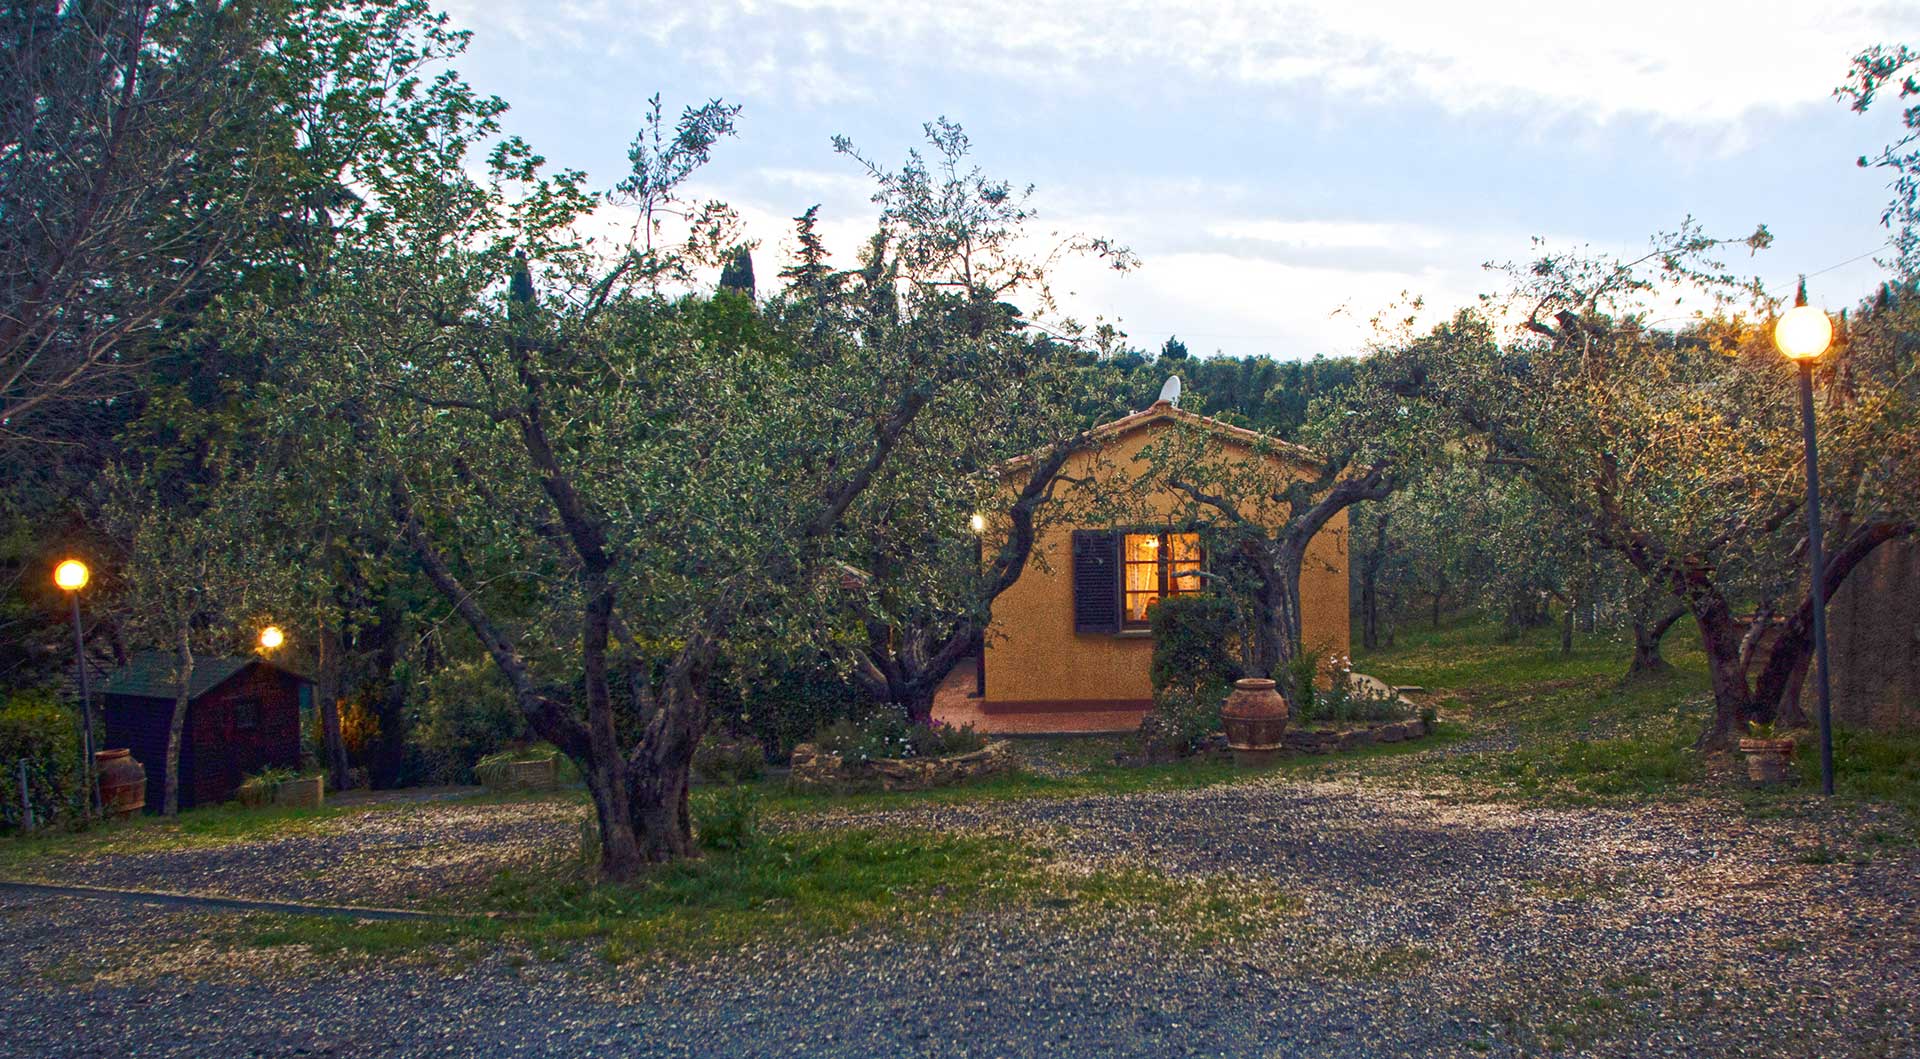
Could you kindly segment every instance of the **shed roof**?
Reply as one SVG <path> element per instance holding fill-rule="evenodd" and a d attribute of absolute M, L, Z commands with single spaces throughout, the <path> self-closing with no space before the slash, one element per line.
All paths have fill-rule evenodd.
<path fill-rule="evenodd" d="M 103 690 L 105 694 L 170 699 L 176 695 L 175 654 L 162 651 L 141 651 L 131 653 L 128 665 L 112 673 Z M 255 663 L 281 669 L 256 657 L 196 657 L 189 681 L 189 700 L 197 699 Z"/>

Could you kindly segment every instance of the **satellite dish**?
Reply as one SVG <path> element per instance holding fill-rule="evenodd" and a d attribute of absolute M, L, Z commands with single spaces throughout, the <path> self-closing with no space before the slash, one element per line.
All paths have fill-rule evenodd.
<path fill-rule="evenodd" d="M 1165 382 L 1159 395 L 1158 402 L 1164 402 L 1178 408 L 1181 396 L 1182 384 L 1179 375 L 1172 375 Z"/>

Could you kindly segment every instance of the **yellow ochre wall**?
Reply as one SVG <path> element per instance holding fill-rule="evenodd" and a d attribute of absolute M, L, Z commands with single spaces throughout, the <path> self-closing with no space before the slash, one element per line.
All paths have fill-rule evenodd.
<path fill-rule="evenodd" d="M 1070 526 L 1055 526 L 1041 532 L 1024 576 L 996 600 L 985 650 L 985 688 L 983 709 L 1052 706 L 1059 708 L 1148 705 L 1151 698 L 1149 671 L 1153 640 L 1144 630 L 1110 634 L 1075 634 Z M 1311 650 L 1348 655 L 1350 631 L 1347 540 L 1348 518 L 1343 510 L 1311 542 L 1301 576 L 1302 640 Z M 1101 457 L 1123 467 L 1169 423 L 1160 420 L 1117 438 L 1105 446 Z M 1093 457 L 1082 455 L 1069 462 L 1066 474 L 1084 476 Z M 1171 495 L 1154 498 L 1161 511 L 1171 512 L 1179 506 Z M 1079 527 L 1105 529 L 1104 524 Z"/>

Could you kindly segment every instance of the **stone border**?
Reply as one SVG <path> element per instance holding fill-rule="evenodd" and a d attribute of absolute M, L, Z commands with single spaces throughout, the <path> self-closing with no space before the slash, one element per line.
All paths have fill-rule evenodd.
<path fill-rule="evenodd" d="M 0 892 L 115 899 L 165 906 L 239 912 L 255 912 L 377 920 L 459 921 L 478 917 L 473 916 L 402 909 L 330 905 L 173 892 L 114 888 L 73 884 L 54 884 L 0 879 Z"/>
<path fill-rule="evenodd" d="M 815 744 L 804 743 L 794 747 L 787 784 L 794 789 L 820 789 L 836 791 L 915 791 L 950 786 L 1010 770 L 1014 762 L 1010 742 L 995 739 L 981 750 L 945 758 L 877 759 L 851 765 L 845 764 L 839 754 L 822 751 Z"/>
<path fill-rule="evenodd" d="M 1289 751 L 1307 754 L 1324 754 L 1355 749 L 1372 745 L 1392 743 L 1421 738 L 1429 734 L 1431 729 L 1426 721 L 1416 717 L 1410 719 L 1335 730 L 1290 729 L 1284 733 L 1283 744 Z"/>
<path fill-rule="evenodd" d="M 1324 755 L 1376 745 L 1402 742 L 1421 738 L 1431 733 L 1432 726 L 1416 717 L 1339 729 L 1307 729 L 1289 728 L 1283 735 L 1279 756 Z M 1233 753 L 1223 732 L 1215 732 L 1192 755 L 1222 761 L 1233 761 Z M 1116 763 L 1128 765 L 1166 764 L 1179 759 L 1130 757 L 1124 753 L 1116 756 Z"/>

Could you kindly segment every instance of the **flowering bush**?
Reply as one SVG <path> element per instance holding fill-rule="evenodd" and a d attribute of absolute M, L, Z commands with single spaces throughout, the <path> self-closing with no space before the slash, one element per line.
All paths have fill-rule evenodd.
<path fill-rule="evenodd" d="M 1357 687 L 1353 680 L 1350 656 L 1334 654 L 1325 657 L 1328 687 L 1319 690 L 1314 681 L 1322 658 L 1317 652 L 1302 651 L 1288 669 L 1295 692 L 1296 722 L 1302 724 L 1323 721 L 1336 723 L 1389 721 L 1403 719 L 1410 715 L 1407 707 L 1393 691 Z"/>
<path fill-rule="evenodd" d="M 822 750 L 839 755 L 844 762 L 855 764 L 877 759 L 895 759 L 951 756 L 981 750 L 986 740 L 969 725 L 957 727 L 938 722 L 925 726 L 913 725 L 897 713 L 883 710 L 858 721 L 849 719 L 834 722 L 817 729 L 814 741 Z"/>

